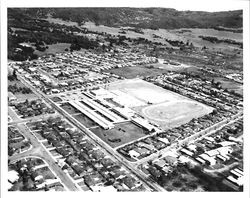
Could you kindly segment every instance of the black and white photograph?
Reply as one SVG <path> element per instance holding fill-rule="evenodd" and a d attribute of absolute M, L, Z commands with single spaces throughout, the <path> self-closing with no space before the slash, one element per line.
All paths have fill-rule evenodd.
<path fill-rule="evenodd" d="M 59 1 L 4 1 L 1 7 L 1 191 L 5 197 L 20 196 L 14 192 L 33 192 L 32 197 L 44 192 L 41 196 L 62 195 L 62 192 L 76 192 L 79 197 L 92 192 L 109 193 L 124 192 L 161 192 L 161 196 L 180 196 L 180 192 L 203 196 L 208 192 L 236 192 L 235 197 L 249 197 L 249 134 L 247 104 L 247 85 L 249 65 L 249 0 L 185 1 L 120 1 L 97 1 L 93 3 L 70 1 L 63 3 Z"/>

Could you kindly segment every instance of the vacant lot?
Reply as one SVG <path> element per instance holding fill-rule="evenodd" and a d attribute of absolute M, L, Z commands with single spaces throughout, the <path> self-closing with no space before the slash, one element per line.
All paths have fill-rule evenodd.
<path fill-rule="evenodd" d="M 159 75 L 165 72 L 165 70 L 164 69 L 154 68 L 149 68 L 142 66 L 137 66 L 133 67 L 129 67 L 117 68 L 111 69 L 106 71 L 112 73 L 113 73 L 120 76 L 124 77 L 128 79 L 130 79 L 134 78 L 138 76 L 144 76 L 142 77 L 149 76 L 154 76 Z"/>
<path fill-rule="evenodd" d="M 181 191 L 190 192 L 205 191 L 204 188 L 204 187 L 200 181 L 199 178 L 195 177 L 187 168 L 181 165 L 178 165 L 176 168 L 175 166 L 173 172 L 167 175 L 161 177 L 163 178 L 159 181 L 158 181 L 160 185 L 168 191 Z"/>
<path fill-rule="evenodd" d="M 39 56 L 43 56 L 47 54 L 52 54 L 65 52 L 66 47 L 67 48 L 69 49 L 70 45 L 69 43 L 58 43 L 56 44 L 48 45 L 49 48 L 47 49 L 43 52 L 37 50 L 36 49 L 34 53 L 38 55 Z"/>
<path fill-rule="evenodd" d="M 16 97 L 18 101 L 25 101 L 26 99 L 31 100 L 39 98 L 33 93 L 34 92 L 27 94 L 22 94 L 21 92 L 17 92 L 13 94 L 16 96 Z M 27 88 L 22 82 L 18 80 L 10 81 L 8 79 L 8 85 L 16 85 L 19 89 L 20 87 L 23 88 L 23 87 Z"/>
<path fill-rule="evenodd" d="M 218 78 L 214 78 L 215 82 L 221 82 L 221 84 L 222 88 L 226 89 L 226 88 L 231 91 L 233 90 L 234 91 L 237 93 L 241 94 L 242 96 L 243 94 L 243 85 L 240 84 L 236 82 L 231 81 L 233 80 L 224 79 L 226 78 L 216 77 Z"/>
<path fill-rule="evenodd" d="M 115 128 L 109 130 L 105 130 L 100 127 L 98 127 L 91 129 L 92 132 L 113 148 L 124 144 L 142 137 L 146 135 L 146 131 L 138 126 L 130 122 L 126 122 L 126 123 L 117 124 L 115 127 Z"/>

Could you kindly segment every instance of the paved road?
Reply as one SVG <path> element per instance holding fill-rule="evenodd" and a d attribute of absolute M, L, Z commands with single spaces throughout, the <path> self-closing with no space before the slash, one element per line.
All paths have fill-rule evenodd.
<path fill-rule="evenodd" d="M 155 182 L 151 181 L 149 182 L 147 178 L 139 172 L 138 171 L 137 169 L 121 156 L 118 152 L 113 149 L 107 144 L 101 140 L 95 135 L 87 128 L 78 122 L 72 117 L 67 114 L 43 93 L 40 91 L 36 89 L 28 83 L 20 76 L 19 77 L 19 78 L 22 82 L 24 84 L 28 87 L 35 93 L 43 99 L 53 107 L 60 113 L 68 120 L 72 123 L 78 128 L 82 131 L 96 143 L 103 148 L 112 156 L 121 163 L 129 170 L 135 175 L 147 186 L 151 188 L 151 190 L 156 191 L 164 191 L 166 190 L 161 187 Z"/>
<path fill-rule="evenodd" d="M 220 173 L 226 171 L 226 170 L 230 170 L 231 169 L 239 164 L 238 162 L 235 162 L 231 164 L 219 169 L 210 169 L 204 168 L 204 171 L 208 173 Z"/>
<path fill-rule="evenodd" d="M 177 149 L 181 147 L 181 145 L 188 143 L 197 139 L 203 138 L 203 137 L 211 134 L 216 132 L 224 127 L 233 123 L 242 118 L 241 112 L 236 115 L 235 115 L 233 120 L 229 121 L 230 120 L 226 119 L 207 128 L 190 136 L 179 142 L 175 143 L 168 147 L 159 151 L 159 152 L 153 154 L 140 160 L 141 161 L 131 162 L 136 166 L 138 166 L 150 160 L 152 160 L 156 158 L 170 150 L 174 148 Z"/>
<path fill-rule="evenodd" d="M 44 114 L 36 116 L 31 117 L 24 119 L 19 118 L 19 119 L 14 121 L 13 119 L 13 121 L 8 123 L 10 125 L 12 125 L 22 123 L 32 122 L 47 118 L 53 116 L 57 115 L 55 113 L 53 114 Z"/>
<path fill-rule="evenodd" d="M 18 117 L 14 110 L 10 107 L 8 107 L 8 113 L 10 117 L 11 117 L 13 121 L 11 122 L 19 121 L 22 119 Z"/>
<path fill-rule="evenodd" d="M 180 147 L 182 144 L 187 143 L 205 135 L 212 132 L 215 132 L 224 126 L 227 125 L 230 120 L 224 120 L 193 135 L 186 138 L 178 143 L 176 143 L 167 148 L 162 150 L 157 153 L 152 155 L 147 158 L 145 158 L 136 163 L 132 163 L 124 159 L 118 152 L 113 149 L 107 144 L 101 140 L 95 135 L 87 128 L 78 122 L 72 117 L 67 114 L 59 107 L 54 103 L 44 94 L 38 90 L 36 89 L 28 83 L 22 78 L 20 80 L 30 88 L 32 89 L 32 91 L 42 98 L 59 112 L 72 123 L 80 129 L 87 135 L 95 142 L 100 146 L 106 150 L 109 154 L 115 158 L 120 162 L 128 169 L 133 173 L 148 186 L 153 190 L 160 191 L 166 191 L 155 182 L 153 181 L 148 181 L 148 178 L 137 169 L 137 166 L 149 160 L 159 156 L 160 154 L 164 154 L 165 152 L 166 151 L 171 149 Z M 234 116 L 235 118 L 238 116 Z"/>
<path fill-rule="evenodd" d="M 19 124 L 15 126 L 32 142 L 33 148 L 30 150 L 26 152 L 9 157 L 10 162 L 11 161 L 14 161 L 20 159 L 20 158 L 36 156 L 41 158 L 47 162 L 49 166 L 53 171 L 56 175 L 69 190 L 73 191 L 77 191 L 79 190 L 72 181 L 66 174 L 67 173 L 63 172 L 61 168 L 56 164 L 54 160 L 47 151 L 30 131 L 25 124 Z"/>

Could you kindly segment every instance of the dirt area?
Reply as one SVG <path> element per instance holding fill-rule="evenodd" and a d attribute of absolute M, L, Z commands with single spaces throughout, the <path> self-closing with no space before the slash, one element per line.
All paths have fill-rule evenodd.
<path fill-rule="evenodd" d="M 176 99 L 182 97 L 180 98 L 184 97 L 179 95 L 173 92 L 172 91 L 170 95 L 168 91 L 160 87 L 153 84 L 137 78 L 138 79 L 132 79 L 111 83 L 108 87 L 109 91 L 118 90 L 125 93 L 130 95 L 139 100 L 143 101 L 147 103 L 149 102 L 155 104 L 162 102 L 166 102 L 167 101 Z"/>
<path fill-rule="evenodd" d="M 109 145 L 114 148 L 116 147 L 124 144 L 142 137 L 146 135 L 145 133 L 146 131 L 138 126 L 130 122 L 126 122 L 126 123 L 117 124 L 114 129 L 105 130 L 100 127 L 92 128 L 91 131 Z"/>

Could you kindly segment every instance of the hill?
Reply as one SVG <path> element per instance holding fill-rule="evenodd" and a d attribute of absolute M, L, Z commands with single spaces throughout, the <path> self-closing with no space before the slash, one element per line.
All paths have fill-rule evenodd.
<path fill-rule="evenodd" d="M 134 26 L 142 28 L 147 28 L 156 29 L 160 28 L 165 29 L 190 28 L 213 28 L 217 27 L 234 28 L 242 28 L 242 10 L 217 12 L 186 11 L 178 11 L 174 9 L 164 8 L 134 8 L 121 7 L 117 8 L 24 8 L 16 9 L 14 8 L 8 9 L 8 16 L 13 17 L 28 18 L 26 17 L 38 18 L 40 19 L 49 17 L 58 18 L 67 21 L 77 22 L 78 24 L 82 24 L 88 20 L 97 24 L 114 27 L 129 26 Z"/>

